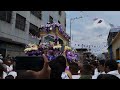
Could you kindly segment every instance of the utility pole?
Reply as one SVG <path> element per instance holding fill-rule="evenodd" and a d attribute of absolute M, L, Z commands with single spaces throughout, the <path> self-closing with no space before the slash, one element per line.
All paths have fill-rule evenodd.
<path fill-rule="evenodd" d="M 78 17 L 72 18 L 70 20 L 70 47 L 71 45 L 72 37 L 71 33 L 72 35 L 71 30 L 72 20 L 79 19 L 83 17 L 81 16 L 82 17 Z"/>

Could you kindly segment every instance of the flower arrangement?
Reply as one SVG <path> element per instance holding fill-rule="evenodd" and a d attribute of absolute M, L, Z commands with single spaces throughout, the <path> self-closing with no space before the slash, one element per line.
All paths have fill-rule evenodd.
<path fill-rule="evenodd" d="M 28 44 L 26 49 L 24 51 L 26 52 L 34 50 L 38 50 L 38 46 L 34 44 L 30 44 L 32 43 Z"/>
<path fill-rule="evenodd" d="M 26 55 L 31 56 L 37 56 L 41 54 L 41 52 L 36 44 L 30 44 L 32 43 L 28 44 L 25 50 L 24 51 Z"/>
<path fill-rule="evenodd" d="M 65 46 L 65 51 L 68 50 L 72 50 L 72 48 L 68 46 Z"/>

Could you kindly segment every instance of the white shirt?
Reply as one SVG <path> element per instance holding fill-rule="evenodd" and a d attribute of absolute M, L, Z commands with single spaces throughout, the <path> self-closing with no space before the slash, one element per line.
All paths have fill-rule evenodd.
<path fill-rule="evenodd" d="M 5 64 L 5 65 L 7 68 L 7 72 L 13 71 L 13 65 L 8 66 L 8 65 Z"/>
<path fill-rule="evenodd" d="M 94 76 L 93 74 L 92 79 L 97 79 L 97 77 L 101 74 L 105 74 L 105 72 L 98 72 L 98 71 L 97 67 L 94 72 Z"/>
<path fill-rule="evenodd" d="M 7 75 L 12 75 L 14 78 L 15 79 L 17 75 L 17 72 L 13 71 L 12 71 Z"/>
<path fill-rule="evenodd" d="M 80 75 L 72 75 L 72 79 L 79 79 L 80 77 Z"/>
<path fill-rule="evenodd" d="M 4 80 L 7 75 L 7 73 L 3 71 L 3 78 Z"/>
<path fill-rule="evenodd" d="M 16 78 L 17 74 L 17 72 L 13 71 L 12 71 L 8 73 L 3 71 L 3 78 L 4 80 L 6 76 L 11 75 L 15 78 L 14 79 Z"/>
<path fill-rule="evenodd" d="M 80 70 L 79 69 L 78 74 L 80 74 Z"/>
<path fill-rule="evenodd" d="M 114 75 L 118 77 L 119 78 L 120 78 L 120 74 L 119 74 L 118 70 L 113 70 L 115 71 L 111 71 L 106 74 L 109 74 Z"/>
<path fill-rule="evenodd" d="M 8 74 L 9 72 L 13 71 L 13 65 L 7 66 L 9 65 L 4 64 L 7 69 L 7 72 L 4 72 L 3 70 L 3 79 L 5 79 L 5 78 Z"/>
<path fill-rule="evenodd" d="M 68 73 L 63 72 L 61 76 L 62 79 L 69 79 L 68 75 L 66 74 Z"/>

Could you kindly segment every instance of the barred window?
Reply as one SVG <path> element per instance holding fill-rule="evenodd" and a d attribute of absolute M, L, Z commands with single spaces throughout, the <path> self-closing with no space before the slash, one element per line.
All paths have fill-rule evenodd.
<path fill-rule="evenodd" d="M 30 22 L 29 33 L 32 34 L 34 36 L 40 37 L 39 36 L 39 28 L 31 23 Z"/>
<path fill-rule="evenodd" d="M 51 16 L 49 16 L 49 22 L 52 23 L 53 23 L 53 17 Z"/>
<path fill-rule="evenodd" d="M 26 18 L 18 14 L 16 14 L 16 22 L 15 27 L 19 29 L 24 31 L 25 30 Z"/>
<path fill-rule="evenodd" d="M 11 22 L 12 12 L 13 11 L 0 11 L 0 20 L 6 21 L 6 22 L 10 23 Z"/>
<path fill-rule="evenodd" d="M 42 18 L 42 11 L 31 11 L 32 14 L 37 17 L 41 20 Z"/>

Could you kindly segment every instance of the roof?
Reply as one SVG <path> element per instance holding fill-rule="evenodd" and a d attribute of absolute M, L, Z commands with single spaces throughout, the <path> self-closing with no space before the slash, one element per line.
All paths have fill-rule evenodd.
<path fill-rule="evenodd" d="M 120 36 L 120 32 L 118 33 L 117 34 L 113 40 L 112 40 L 111 44 L 113 44 L 118 37 Z"/>
<path fill-rule="evenodd" d="M 118 28 L 112 28 L 111 27 L 110 32 L 119 32 L 120 31 L 120 27 L 116 27 Z"/>

